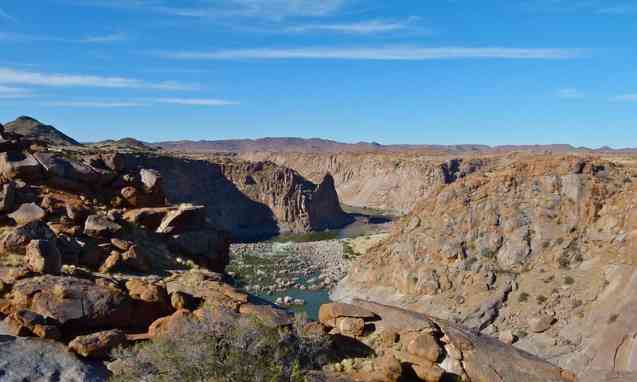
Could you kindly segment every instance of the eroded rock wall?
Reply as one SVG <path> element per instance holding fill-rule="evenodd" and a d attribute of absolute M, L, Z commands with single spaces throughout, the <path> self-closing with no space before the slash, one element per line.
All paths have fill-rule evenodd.
<path fill-rule="evenodd" d="M 419 200 L 429 197 L 439 186 L 448 184 L 486 165 L 488 161 L 484 159 L 444 157 L 405 152 L 377 153 L 287 153 L 254 152 L 241 154 L 242 158 L 255 161 L 268 160 L 293 169 L 314 182 L 320 182 L 327 173 L 333 176 L 336 190 L 342 202 L 350 206 L 373 208 L 400 214 L 409 212 Z"/>

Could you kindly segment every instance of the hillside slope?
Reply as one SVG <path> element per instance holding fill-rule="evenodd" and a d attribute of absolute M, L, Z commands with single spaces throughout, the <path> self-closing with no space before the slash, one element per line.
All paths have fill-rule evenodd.
<path fill-rule="evenodd" d="M 429 198 L 421 200 L 411 213 L 398 224 L 390 238 L 356 261 L 348 278 L 341 283 L 334 297 L 344 299 L 359 297 L 394 303 L 461 322 L 481 332 L 507 338 L 518 338 L 517 346 L 577 372 L 583 381 L 599 381 L 611 375 L 637 372 L 637 340 L 637 314 L 632 286 L 637 278 L 635 250 L 637 246 L 637 169 L 592 157 L 510 155 L 501 157 L 486 170 L 477 172 L 438 189 Z"/>

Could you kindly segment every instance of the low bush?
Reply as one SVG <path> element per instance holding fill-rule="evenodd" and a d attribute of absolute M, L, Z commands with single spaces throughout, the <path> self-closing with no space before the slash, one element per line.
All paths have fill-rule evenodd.
<path fill-rule="evenodd" d="M 329 345 L 325 337 L 317 336 L 304 336 L 300 324 L 292 328 L 273 328 L 266 326 L 256 319 L 247 319 L 243 318 L 229 323 L 209 322 L 201 322 L 193 323 L 179 331 L 127 349 L 119 349 L 114 352 L 113 382 L 135 381 L 156 382 L 172 381 L 189 382 L 299 382 L 304 381 L 303 375 L 306 370 L 317 368 L 327 361 L 325 354 Z"/>

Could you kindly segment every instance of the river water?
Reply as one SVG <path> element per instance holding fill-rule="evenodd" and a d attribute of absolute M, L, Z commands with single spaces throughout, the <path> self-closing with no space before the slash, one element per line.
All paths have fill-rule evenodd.
<path fill-rule="evenodd" d="M 391 226 L 391 218 L 383 216 L 354 213 L 355 222 L 341 229 L 301 234 L 282 235 L 267 241 L 256 243 L 232 244 L 228 271 L 234 276 L 238 287 L 261 298 L 274 303 L 280 298 L 302 299 L 305 304 L 285 306 L 292 311 L 306 313 L 310 319 L 317 320 L 319 307 L 330 301 L 329 292 L 348 271 L 351 252 L 348 248 L 350 239 L 388 232 Z"/>

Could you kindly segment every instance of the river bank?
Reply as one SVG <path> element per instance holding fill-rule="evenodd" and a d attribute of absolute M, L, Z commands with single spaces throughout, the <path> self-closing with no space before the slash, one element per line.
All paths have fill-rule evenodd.
<path fill-rule="evenodd" d="M 230 250 L 230 264 L 228 268 L 229 274 L 234 277 L 237 286 L 260 297 L 296 311 L 305 311 L 310 318 L 316 318 L 320 305 L 329 301 L 329 292 L 348 274 L 351 260 L 363 254 L 354 250 L 364 249 L 384 239 L 388 235 L 383 232 L 359 237 L 306 242 L 269 242 L 232 244 Z"/>

